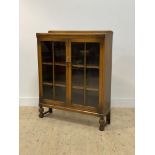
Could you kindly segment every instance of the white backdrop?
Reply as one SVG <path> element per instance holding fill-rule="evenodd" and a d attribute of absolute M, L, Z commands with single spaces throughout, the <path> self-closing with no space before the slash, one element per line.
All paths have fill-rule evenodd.
<path fill-rule="evenodd" d="M 19 94 L 20 98 L 20 105 L 38 105 L 38 76 L 37 55 L 37 51 L 36 32 L 46 32 L 49 30 L 113 30 L 114 34 L 113 39 L 113 50 L 112 91 L 112 106 L 134 106 L 134 41 L 134 0 L 45 0 L 20 0 L 20 63 L 20 84 L 20 90 Z"/>

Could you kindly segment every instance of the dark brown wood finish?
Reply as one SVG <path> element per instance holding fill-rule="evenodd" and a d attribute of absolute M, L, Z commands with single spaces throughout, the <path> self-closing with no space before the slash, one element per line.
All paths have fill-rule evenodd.
<path fill-rule="evenodd" d="M 111 116 L 110 112 L 111 106 L 111 81 L 112 59 L 112 41 L 113 31 L 48 31 L 48 33 L 37 33 L 38 58 L 39 80 L 39 117 L 42 118 L 48 113 L 52 113 L 52 108 L 58 109 L 87 114 L 96 116 L 100 117 L 99 121 L 100 127 L 99 125 L 99 130 L 103 131 L 106 124 L 110 124 Z M 99 52 L 99 66 L 92 64 L 86 64 L 88 58 L 86 58 L 86 43 L 99 43 L 100 47 Z M 72 54 L 72 49 L 71 42 L 84 43 L 84 64 L 72 64 L 71 56 Z M 54 53 L 60 51 L 54 51 L 54 42 L 65 42 L 65 48 L 66 56 L 65 58 L 66 62 L 64 63 L 55 62 L 55 57 Z M 99 82 L 99 88 L 94 87 L 86 86 L 89 76 L 90 75 L 86 75 L 88 69 L 99 70 L 99 77 L 98 75 Z M 84 80 L 83 86 L 79 85 L 72 85 L 72 67 L 79 68 L 83 69 L 83 82 Z M 48 62 L 43 62 L 42 54 L 43 50 L 41 44 L 43 42 L 52 42 L 52 46 L 51 50 L 52 56 L 51 60 Z M 57 73 L 53 72 L 56 66 L 65 68 L 65 73 L 66 83 L 56 83 L 55 80 Z M 72 89 L 79 91 L 83 91 L 83 104 L 79 103 L 80 104 L 72 104 Z M 87 97 L 87 91 L 94 93 L 98 93 L 98 103 L 94 103 L 95 107 L 90 105 L 86 105 Z M 62 90 L 66 90 L 66 98 L 65 102 L 58 100 L 54 98 L 56 95 L 62 96 L 61 92 Z M 48 74 L 52 74 L 52 81 L 43 81 L 43 77 L 45 73 L 48 78 Z M 51 66 L 51 71 L 43 71 L 42 65 Z M 43 95 L 48 89 L 48 94 L 51 98 L 47 98 Z M 61 91 L 57 94 L 56 93 L 56 87 L 58 87 Z M 44 112 L 44 107 L 50 108 L 48 111 Z M 44 87 L 47 87 L 47 90 L 44 90 Z M 62 72 L 60 69 L 60 74 Z M 49 47 L 45 47 L 48 49 Z"/>

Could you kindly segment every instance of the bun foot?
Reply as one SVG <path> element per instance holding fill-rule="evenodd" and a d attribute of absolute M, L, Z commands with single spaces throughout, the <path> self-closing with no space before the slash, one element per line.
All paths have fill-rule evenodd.
<path fill-rule="evenodd" d="M 44 117 L 44 112 L 43 114 L 44 110 L 44 107 L 43 109 L 40 105 L 39 112 L 39 117 L 42 118 Z"/>
<path fill-rule="evenodd" d="M 43 118 L 44 116 L 43 112 L 42 114 L 41 112 L 39 115 L 40 118 Z"/>

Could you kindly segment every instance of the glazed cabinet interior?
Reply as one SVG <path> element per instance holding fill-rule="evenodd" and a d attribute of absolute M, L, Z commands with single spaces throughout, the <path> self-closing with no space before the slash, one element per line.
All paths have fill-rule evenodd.
<path fill-rule="evenodd" d="M 43 91 L 42 98 L 44 99 L 53 100 L 65 105 L 66 104 L 70 104 L 89 107 L 96 108 L 98 107 L 99 99 L 99 66 L 100 42 L 77 42 L 73 40 L 68 40 L 66 41 L 41 41 L 41 55 L 42 61 L 41 59 L 42 67 L 42 93 Z"/>
<path fill-rule="evenodd" d="M 76 31 L 72 32 L 66 31 L 49 32 L 47 33 L 37 33 L 38 57 L 39 81 L 39 113 L 40 111 L 39 117 L 43 118 L 46 113 L 52 113 L 52 108 L 71 111 L 94 115 L 100 117 L 100 125 L 99 129 L 103 130 L 106 123 L 110 124 L 110 107 L 111 85 L 112 44 L 112 31 L 99 31 L 85 32 Z M 44 107 L 49 108 L 49 111 L 44 112 Z"/>

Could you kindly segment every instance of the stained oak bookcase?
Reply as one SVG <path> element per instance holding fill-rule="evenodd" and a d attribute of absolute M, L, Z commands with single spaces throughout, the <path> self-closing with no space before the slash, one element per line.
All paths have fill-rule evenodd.
<path fill-rule="evenodd" d="M 110 101 L 111 95 L 111 83 L 112 49 L 112 41 L 113 31 L 48 31 L 48 33 L 37 33 L 38 62 L 39 76 L 39 117 L 42 118 L 48 113 L 52 113 L 52 108 L 71 111 L 94 115 L 99 117 L 99 128 L 102 132 L 106 124 L 110 124 L 110 113 L 111 105 Z M 44 107 L 50 108 L 49 110 L 44 112 Z"/>

